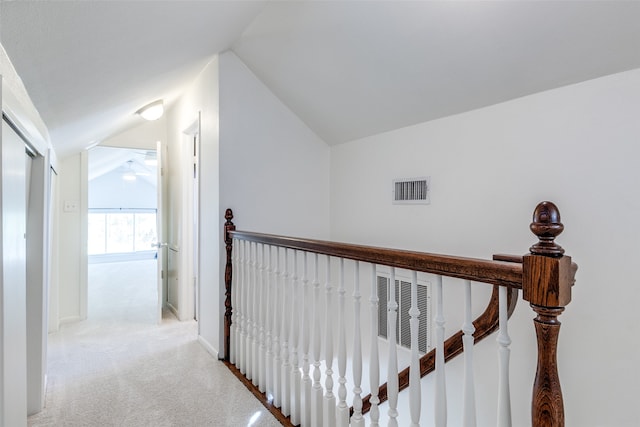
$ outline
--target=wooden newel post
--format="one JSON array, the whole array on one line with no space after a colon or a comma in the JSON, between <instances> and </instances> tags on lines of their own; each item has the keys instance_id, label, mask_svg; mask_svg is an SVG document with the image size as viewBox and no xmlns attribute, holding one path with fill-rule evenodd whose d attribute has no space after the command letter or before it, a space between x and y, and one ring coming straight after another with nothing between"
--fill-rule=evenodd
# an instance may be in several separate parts
<instances>
[{"instance_id":1,"label":"wooden newel post","mask_svg":"<svg viewBox=\"0 0 640 427\"><path fill-rule=\"evenodd\" d=\"M540 240L530 248L530 254L523 257L523 298L528 301L538 316L534 319L538 346L537 370L533 389L532 406L532 427L564 427L564 413L562 393L557 368L557 342L561 323L557 319L571 299L571 289L575 272L569 256L564 256L564 249L553 240L562 232L564 227L560 220L560 214L557 207L552 202L541 202L535 209L530 229Z\"/></svg>"},{"instance_id":2,"label":"wooden newel post","mask_svg":"<svg viewBox=\"0 0 640 427\"><path fill-rule=\"evenodd\" d=\"M236 228L232 221L233 217L233 213L231 209L226 209L225 216L226 221L224 225L224 239L226 251L225 282L225 304L224 327L224 361L230 361L230 331L232 320L232 304L231 300L232 290L232 252L233 240L230 231L234 231Z\"/></svg>"}]
</instances>

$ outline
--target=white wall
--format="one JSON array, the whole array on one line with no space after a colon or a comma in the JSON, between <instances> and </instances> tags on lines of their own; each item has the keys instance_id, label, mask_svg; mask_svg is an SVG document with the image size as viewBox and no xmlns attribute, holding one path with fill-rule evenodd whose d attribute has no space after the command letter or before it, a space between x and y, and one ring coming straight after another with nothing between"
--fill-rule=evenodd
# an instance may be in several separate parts
<instances>
[{"instance_id":1,"label":"white wall","mask_svg":"<svg viewBox=\"0 0 640 427\"><path fill-rule=\"evenodd\" d=\"M559 364L568 425L629 427L640 424L635 398L640 394L640 375L637 366L639 324L633 318L640 295L633 269L640 233L637 220L640 215L640 200L634 186L640 181L638 136L640 132L640 70L634 70L510 101L505 103L355 141L331 148L331 238L335 239L468 256L490 257L494 253L524 254L535 240L528 228L535 205L541 200L553 200L560 208L566 231L557 239L580 266L571 304L559 319L563 323L559 347ZM511 324L514 425L528 425L535 350L531 310L521 302ZM431 175L431 206L400 206L391 204L391 179ZM490 339L479 346L480 359L494 365L496 357L495 343ZM495 417L495 409L479 407L483 426ZM493 383L482 371L476 384ZM448 331L458 330L458 325L447 324Z\"/></svg>"},{"instance_id":2,"label":"white wall","mask_svg":"<svg viewBox=\"0 0 640 427\"><path fill-rule=\"evenodd\" d=\"M226 52L220 56L220 208L216 226L216 234L222 255L222 227L225 209L232 208L235 216L234 221L238 229L307 237L328 238L329 228L328 218L329 184L328 176L329 164L329 147L315 134L266 87L240 60L233 52ZM222 320L224 296L224 257L220 256L220 264L218 305L216 313L219 330L216 334L216 344L222 352Z\"/></svg>"},{"instance_id":3,"label":"white wall","mask_svg":"<svg viewBox=\"0 0 640 427\"><path fill-rule=\"evenodd\" d=\"M59 189L57 204L54 208L58 210L59 238L57 248L59 252L66 255L58 257L58 314L60 323L71 322L86 318L86 311L87 263L87 244L86 240L87 214L86 210L87 202L87 152L82 152L61 160L58 177ZM78 210L70 212L63 210L64 201L72 201L78 203Z\"/></svg>"}]
</instances>

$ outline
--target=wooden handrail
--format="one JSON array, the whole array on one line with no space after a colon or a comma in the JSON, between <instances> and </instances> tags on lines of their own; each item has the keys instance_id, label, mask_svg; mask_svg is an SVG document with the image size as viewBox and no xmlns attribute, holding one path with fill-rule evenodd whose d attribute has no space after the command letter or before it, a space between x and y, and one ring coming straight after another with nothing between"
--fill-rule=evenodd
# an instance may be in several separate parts
<instances>
[{"instance_id":1,"label":"wooden handrail","mask_svg":"<svg viewBox=\"0 0 640 427\"><path fill-rule=\"evenodd\" d=\"M260 243L336 257L435 274L503 286L522 288L522 265L510 262L461 257L410 251L406 251L310 239L305 239L272 235L260 233L234 230L228 232L231 237L253 242Z\"/></svg>"}]
</instances>

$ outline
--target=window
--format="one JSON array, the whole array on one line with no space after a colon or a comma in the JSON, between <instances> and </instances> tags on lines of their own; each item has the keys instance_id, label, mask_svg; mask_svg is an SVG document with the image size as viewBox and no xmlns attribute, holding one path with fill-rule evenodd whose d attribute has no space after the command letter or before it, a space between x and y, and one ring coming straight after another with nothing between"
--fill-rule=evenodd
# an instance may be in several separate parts
<instances>
[{"instance_id":1,"label":"window","mask_svg":"<svg viewBox=\"0 0 640 427\"><path fill-rule=\"evenodd\" d=\"M403 278L396 278L394 288L395 298L398 303L398 311L399 321L396 322L396 339L398 344L409 349L411 345L410 324L410 317L409 312L412 303L411 298L411 281ZM430 288L427 283L419 280L417 284L417 305L420 312L419 320L418 345L419 352L426 353L431 347L431 340L430 336L431 324L431 301ZM379 301L378 310L378 335L384 338L388 338L388 319L387 302L390 296L390 277L384 273L378 272L377 279L377 289Z\"/></svg>"},{"instance_id":2,"label":"window","mask_svg":"<svg viewBox=\"0 0 640 427\"><path fill-rule=\"evenodd\" d=\"M153 244L157 242L156 223L156 210L136 210L135 212L129 211L108 212L100 211L90 211L88 217L88 255L94 255L121 253L128 253L155 250Z\"/></svg>"}]
</instances>

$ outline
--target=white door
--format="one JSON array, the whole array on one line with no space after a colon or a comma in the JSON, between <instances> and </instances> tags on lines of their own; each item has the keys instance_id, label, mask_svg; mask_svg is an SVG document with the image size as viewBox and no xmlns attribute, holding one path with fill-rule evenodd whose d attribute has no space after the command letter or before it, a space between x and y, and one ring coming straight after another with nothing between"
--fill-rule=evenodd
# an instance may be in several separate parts
<instances>
[{"instance_id":1,"label":"white door","mask_svg":"<svg viewBox=\"0 0 640 427\"><path fill-rule=\"evenodd\" d=\"M0 140L0 223L0 311L0 426L25 426L27 410L26 291L26 182L25 145L22 140L3 119Z\"/></svg>"},{"instance_id":2,"label":"white door","mask_svg":"<svg viewBox=\"0 0 640 427\"><path fill-rule=\"evenodd\" d=\"M158 241L157 252L157 291L158 295L157 310L157 315L158 323L162 322L162 312L165 304L167 292L167 250L168 246L165 242L166 237L164 223L163 206L164 200L163 195L164 187L163 183L164 173L164 166L163 162L165 157L162 151L162 144L158 140L156 149L157 165L157 213L156 217L157 225L157 237Z\"/></svg>"}]
</instances>

